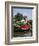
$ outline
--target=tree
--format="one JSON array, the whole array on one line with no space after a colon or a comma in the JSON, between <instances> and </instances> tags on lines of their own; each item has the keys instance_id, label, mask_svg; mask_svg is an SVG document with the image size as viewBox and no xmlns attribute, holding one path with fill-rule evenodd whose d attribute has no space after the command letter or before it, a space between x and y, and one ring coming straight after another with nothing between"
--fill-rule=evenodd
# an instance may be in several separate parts
<instances>
[{"instance_id":1,"label":"tree","mask_svg":"<svg viewBox=\"0 0 39 46\"><path fill-rule=\"evenodd\" d=\"M19 13L18 12L15 16L15 20L18 20L19 21L23 19L23 15Z\"/></svg>"}]
</instances>

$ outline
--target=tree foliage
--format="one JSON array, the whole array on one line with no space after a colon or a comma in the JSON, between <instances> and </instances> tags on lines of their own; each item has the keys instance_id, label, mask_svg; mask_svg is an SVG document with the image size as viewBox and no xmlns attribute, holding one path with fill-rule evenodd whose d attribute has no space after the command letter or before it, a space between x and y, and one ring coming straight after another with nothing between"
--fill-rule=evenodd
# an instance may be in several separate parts
<instances>
[{"instance_id":1,"label":"tree foliage","mask_svg":"<svg viewBox=\"0 0 39 46\"><path fill-rule=\"evenodd\" d=\"M23 16L22 14L18 13L15 15L15 20L19 20L18 21L22 20Z\"/></svg>"}]
</instances>

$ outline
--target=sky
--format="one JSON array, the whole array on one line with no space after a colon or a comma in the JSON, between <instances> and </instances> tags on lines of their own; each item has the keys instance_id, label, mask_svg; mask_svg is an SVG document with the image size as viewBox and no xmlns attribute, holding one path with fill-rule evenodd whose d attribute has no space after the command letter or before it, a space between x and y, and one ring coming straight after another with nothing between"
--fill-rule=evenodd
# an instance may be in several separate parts
<instances>
[{"instance_id":1,"label":"sky","mask_svg":"<svg viewBox=\"0 0 39 46\"><path fill-rule=\"evenodd\" d=\"M31 20L32 18L32 9L27 9L17 8L13 8L13 15L14 17L17 13L21 13L23 16L27 16L28 20Z\"/></svg>"}]
</instances>

